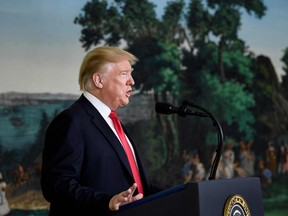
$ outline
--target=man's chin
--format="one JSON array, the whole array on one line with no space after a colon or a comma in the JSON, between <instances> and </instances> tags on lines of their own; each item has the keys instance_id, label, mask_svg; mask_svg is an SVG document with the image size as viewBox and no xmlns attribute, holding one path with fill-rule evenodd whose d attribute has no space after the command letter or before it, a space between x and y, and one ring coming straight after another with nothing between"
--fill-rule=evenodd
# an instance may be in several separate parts
<instances>
[{"instance_id":1,"label":"man's chin","mask_svg":"<svg viewBox=\"0 0 288 216\"><path fill-rule=\"evenodd\" d=\"M122 101L121 105L119 106L121 107L127 105L129 103L129 99L127 97L127 100Z\"/></svg>"}]
</instances>

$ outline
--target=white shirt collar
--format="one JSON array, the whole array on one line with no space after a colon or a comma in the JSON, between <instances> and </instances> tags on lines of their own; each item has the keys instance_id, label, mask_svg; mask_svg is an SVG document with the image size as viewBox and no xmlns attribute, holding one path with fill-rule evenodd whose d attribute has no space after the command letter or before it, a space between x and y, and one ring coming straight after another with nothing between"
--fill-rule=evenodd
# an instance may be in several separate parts
<instances>
[{"instance_id":1,"label":"white shirt collar","mask_svg":"<svg viewBox=\"0 0 288 216\"><path fill-rule=\"evenodd\" d=\"M106 119L108 118L111 111L111 109L100 100L96 97L90 93L86 91L83 94L92 104L99 112L105 120Z\"/></svg>"}]
</instances>

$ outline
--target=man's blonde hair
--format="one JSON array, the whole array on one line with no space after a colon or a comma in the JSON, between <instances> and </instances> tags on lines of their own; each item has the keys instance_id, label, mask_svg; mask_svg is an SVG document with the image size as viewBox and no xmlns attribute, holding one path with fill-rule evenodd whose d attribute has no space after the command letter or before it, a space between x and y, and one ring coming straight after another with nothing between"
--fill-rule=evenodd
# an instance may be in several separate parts
<instances>
[{"instance_id":1,"label":"man's blonde hair","mask_svg":"<svg viewBox=\"0 0 288 216\"><path fill-rule=\"evenodd\" d=\"M114 63L127 60L132 65L137 61L138 61L137 57L130 53L122 49L116 47L106 46L102 46L94 49L88 52L84 58L81 66L80 69L79 75L78 82L80 86L80 90L89 90L91 87L92 82L91 84L92 79L91 79L94 73L102 72L106 72L110 67L109 66Z\"/></svg>"}]
</instances>

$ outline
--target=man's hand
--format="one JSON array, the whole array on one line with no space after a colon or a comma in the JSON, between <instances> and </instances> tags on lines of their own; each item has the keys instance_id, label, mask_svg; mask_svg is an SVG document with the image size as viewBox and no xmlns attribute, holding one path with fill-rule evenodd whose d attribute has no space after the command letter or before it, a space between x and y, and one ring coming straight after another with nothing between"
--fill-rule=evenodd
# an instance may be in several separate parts
<instances>
[{"instance_id":1,"label":"man's hand","mask_svg":"<svg viewBox=\"0 0 288 216\"><path fill-rule=\"evenodd\" d=\"M141 193L140 193L133 197L133 194L137 187L137 185L135 182L129 189L118 194L112 197L112 198L109 203L109 208L112 212L113 211L119 210L119 207L128 203L135 202L133 201L139 200L143 198L143 194Z\"/></svg>"}]
</instances>

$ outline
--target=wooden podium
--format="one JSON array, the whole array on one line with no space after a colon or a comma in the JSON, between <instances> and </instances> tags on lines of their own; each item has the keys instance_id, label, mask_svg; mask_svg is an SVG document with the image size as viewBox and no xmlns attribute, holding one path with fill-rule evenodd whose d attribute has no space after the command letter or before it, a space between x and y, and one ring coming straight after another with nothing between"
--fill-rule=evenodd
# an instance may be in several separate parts
<instances>
[{"instance_id":1,"label":"wooden podium","mask_svg":"<svg viewBox=\"0 0 288 216\"><path fill-rule=\"evenodd\" d=\"M242 216L246 215L259 216L264 216L264 210L260 180L256 177L249 177L246 178L222 179L188 183L171 188L150 196L145 197L141 200L122 206L119 211L113 213L112 215L123 216L223 216L237 215Z\"/></svg>"}]
</instances>

